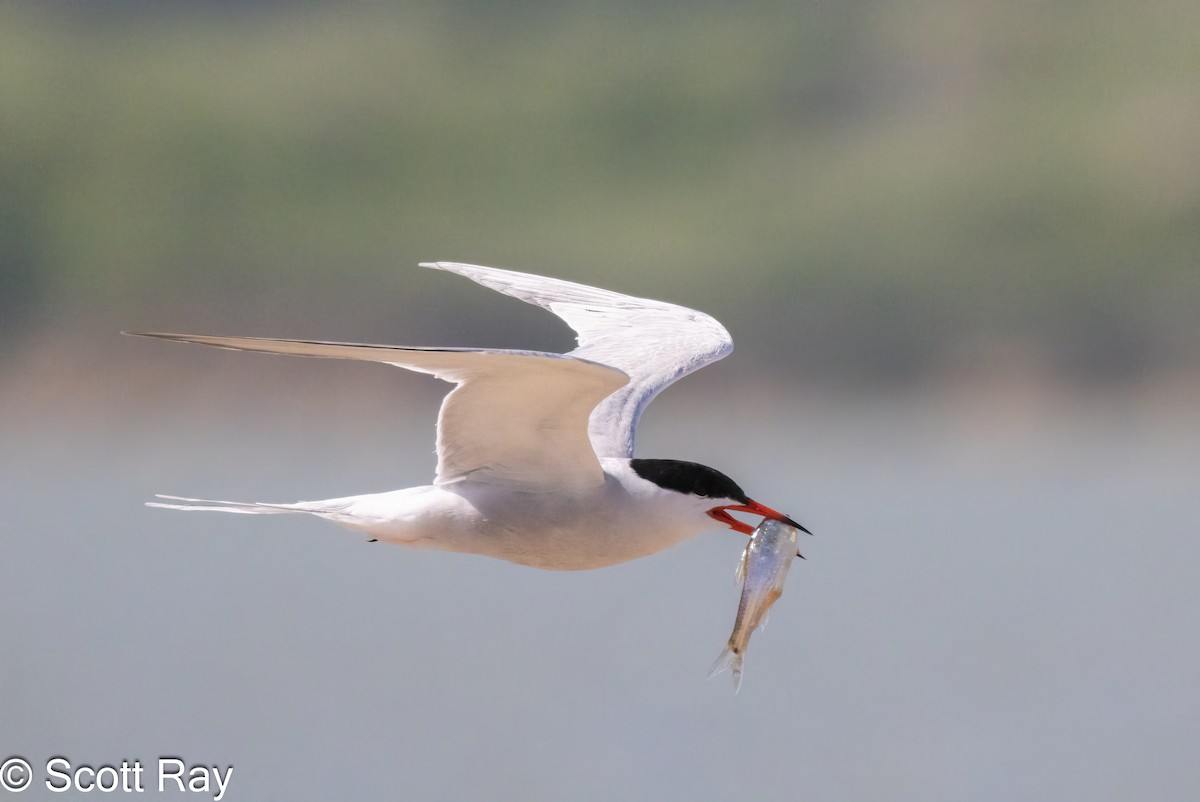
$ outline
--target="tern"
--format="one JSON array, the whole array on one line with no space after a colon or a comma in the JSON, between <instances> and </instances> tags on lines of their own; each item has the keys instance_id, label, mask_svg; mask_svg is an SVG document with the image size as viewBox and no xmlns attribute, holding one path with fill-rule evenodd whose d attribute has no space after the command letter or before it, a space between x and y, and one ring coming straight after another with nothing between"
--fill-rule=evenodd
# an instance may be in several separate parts
<instances>
[{"instance_id":1,"label":"tern","mask_svg":"<svg viewBox=\"0 0 1200 802\"><path fill-rule=\"evenodd\" d=\"M249 503L161 495L147 506L190 511L217 511L246 514L310 514L392 544L482 555L548 570L581 570L609 566L662 551L719 524L747 536L753 528L730 514L737 512L783 521L806 531L787 516L750 498L734 480L710 467L683 460L633 457L638 420L646 407L668 384L732 352L732 337L714 317L684 307L521 272L452 262L433 262L421 266L453 273L556 314L576 332L578 347L566 354L500 349L412 347L303 340L133 332L125 334L246 351L382 362L456 384L442 401L437 424L437 466L434 484L378 493L295 503Z\"/></svg>"}]
</instances>

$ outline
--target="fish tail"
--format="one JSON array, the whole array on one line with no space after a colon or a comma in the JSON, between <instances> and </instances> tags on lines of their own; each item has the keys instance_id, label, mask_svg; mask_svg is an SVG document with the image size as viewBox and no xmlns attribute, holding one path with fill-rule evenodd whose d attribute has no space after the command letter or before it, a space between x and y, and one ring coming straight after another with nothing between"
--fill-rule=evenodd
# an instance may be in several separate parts
<instances>
[{"instance_id":1,"label":"fish tail","mask_svg":"<svg viewBox=\"0 0 1200 802\"><path fill-rule=\"evenodd\" d=\"M731 641L713 663L709 673L710 678L726 670L730 670L734 681L736 694L740 688L742 676L743 654L735 648Z\"/></svg>"}]
</instances>

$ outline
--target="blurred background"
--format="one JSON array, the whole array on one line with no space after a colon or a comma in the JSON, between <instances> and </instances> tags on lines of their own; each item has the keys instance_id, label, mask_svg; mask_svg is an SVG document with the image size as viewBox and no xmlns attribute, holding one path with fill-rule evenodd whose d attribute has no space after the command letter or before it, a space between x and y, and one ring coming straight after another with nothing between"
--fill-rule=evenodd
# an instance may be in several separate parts
<instances>
[{"instance_id":1,"label":"blurred background","mask_svg":"<svg viewBox=\"0 0 1200 802\"><path fill-rule=\"evenodd\" d=\"M166 755L236 767L227 798L952 800L1198 798L1200 554L1200 4L1188 2L839 3L332 2L10 0L0 5L0 495L4 500L0 753L97 765ZM716 532L632 565L559 575L475 558L373 546L318 521L176 514L140 506L155 492L276 502L383 490L428 482L440 383L380 366L265 357L120 338L120 329L569 350L572 336L554 317L415 263L440 258L553 275L703 309L728 325L738 351L663 395L645 417L638 453L711 463L815 531L767 630L755 637L738 697L726 677L704 681L736 612L738 540Z\"/></svg>"}]
</instances>

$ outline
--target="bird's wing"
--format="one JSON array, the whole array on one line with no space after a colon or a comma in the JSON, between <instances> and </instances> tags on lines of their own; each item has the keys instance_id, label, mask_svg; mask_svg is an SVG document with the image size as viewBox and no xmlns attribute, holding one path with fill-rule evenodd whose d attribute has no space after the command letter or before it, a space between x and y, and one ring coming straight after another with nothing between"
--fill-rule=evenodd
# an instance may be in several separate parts
<instances>
[{"instance_id":1,"label":"bird's wing","mask_svg":"<svg viewBox=\"0 0 1200 802\"><path fill-rule=\"evenodd\" d=\"M625 295L572 282L513 271L449 262L435 262L421 265L456 273L492 289L546 309L563 319L577 334L578 347L568 355L615 367L629 376L629 382L601 402L591 414L589 432L594 449L599 457L633 457L637 423L643 410L660 391L678 379L732 352L733 341L726 329L711 316L682 306Z\"/></svg>"},{"instance_id":2,"label":"bird's wing","mask_svg":"<svg viewBox=\"0 0 1200 802\"><path fill-rule=\"evenodd\" d=\"M292 355L356 359L386 363L428 374L457 385L444 400L439 414L437 444L438 462L436 483L442 484L465 478L528 491L571 490L602 485L604 475L587 435L588 416L599 401L627 383L628 377L616 368L575 357L529 351L404 347L297 340L128 332L135 335L214 346L228 349Z\"/></svg>"}]
</instances>

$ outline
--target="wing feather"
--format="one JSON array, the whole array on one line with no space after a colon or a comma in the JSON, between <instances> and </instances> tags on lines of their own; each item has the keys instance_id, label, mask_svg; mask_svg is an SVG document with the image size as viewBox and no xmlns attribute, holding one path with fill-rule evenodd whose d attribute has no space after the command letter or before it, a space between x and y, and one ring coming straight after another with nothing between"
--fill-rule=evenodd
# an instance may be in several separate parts
<instances>
[{"instance_id":1,"label":"wing feather","mask_svg":"<svg viewBox=\"0 0 1200 802\"><path fill-rule=\"evenodd\" d=\"M608 365L626 373L630 381L599 403L590 416L589 435L598 457L633 457L637 424L644 409L660 391L680 378L731 353L734 342L726 329L711 316L682 306L630 296L577 283L508 270L450 262L434 262L421 265L459 274L494 290L541 307L562 318L577 334L578 347L568 355Z\"/></svg>"},{"instance_id":2,"label":"wing feather","mask_svg":"<svg viewBox=\"0 0 1200 802\"><path fill-rule=\"evenodd\" d=\"M441 484L464 478L530 491L592 488L603 483L603 473L587 435L587 420L596 403L627 383L628 377L618 369L577 357L529 351L450 348L417 348L380 345L263 338L128 332L137 335L243 351L364 360L385 363L432 375L458 385L445 397L439 414L437 447L439 460L435 482Z\"/></svg>"}]
</instances>

